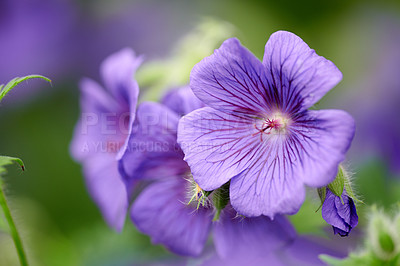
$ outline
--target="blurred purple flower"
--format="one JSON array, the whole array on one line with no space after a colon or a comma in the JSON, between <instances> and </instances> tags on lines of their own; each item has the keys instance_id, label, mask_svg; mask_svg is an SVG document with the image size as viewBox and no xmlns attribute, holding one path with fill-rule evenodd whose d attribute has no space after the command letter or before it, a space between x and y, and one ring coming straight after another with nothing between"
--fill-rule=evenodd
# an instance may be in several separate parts
<instances>
[{"instance_id":1,"label":"blurred purple flower","mask_svg":"<svg viewBox=\"0 0 400 266\"><path fill-rule=\"evenodd\" d=\"M130 49L126 48L108 57L101 65L101 73L106 91L97 83L89 78L81 81L81 118L76 126L71 146L71 154L78 162L82 163L87 185L92 197L100 209L107 223L118 231L122 230L128 207L128 198L126 189L118 171L117 157L122 156L126 149L125 140L132 130L139 89L134 77L134 73L142 60Z\"/></svg>"},{"instance_id":2,"label":"blurred purple flower","mask_svg":"<svg viewBox=\"0 0 400 266\"><path fill-rule=\"evenodd\" d=\"M179 10L168 2L157 1L156 3L143 0L135 1L98 1L85 3L85 7L81 12L82 17L79 26L79 43L80 47L79 54L75 64L79 64L87 73L96 77L97 73L93 73L93 65L97 65L103 58L111 52L126 46L134 47L135 51L141 54L146 54L146 59L153 58L163 57L168 54L175 41L181 37L182 33L190 30L191 24L185 22L191 18L192 13L190 12L192 5L181 1ZM182 12L183 7L187 12Z\"/></svg>"},{"instance_id":3,"label":"blurred purple flower","mask_svg":"<svg viewBox=\"0 0 400 266\"><path fill-rule=\"evenodd\" d=\"M343 193L341 197L337 196L333 193L326 187L326 197L322 207L322 217L327 223L331 224L334 232L334 234L338 234L343 237L348 235L353 228L357 226L358 222L358 217L353 199L347 195L345 191Z\"/></svg>"},{"instance_id":4,"label":"blurred purple flower","mask_svg":"<svg viewBox=\"0 0 400 266\"><path fill-rule=\"evenodd\" d=\"M260 257L269 252L273 252L286 246L296 238L296 234L295 230L286 217L279 215L273 220L265 216L254 217L252 218L240 216L229 204L223 211L218 222L213 223L214 242L216 250L220 258L224 259L233 257L238 254L243 254L248 258L255 258Z\"/></svg>"},{"instance_id":5,"label":"blurred purple flower","mask_svg":"<svg viewBox=\"0 0 400 266\"><path fill-rule=\"evenodd\" d=\"M329 246L329 243L325 243L322 239L315 239L305 236L298 236L292 241L288 242L283 246L275 250L264 250L261 245L256 246L256 242L249 246L247 245L240 245L243 249L242 251L231 254L227 257L222 258L215 253L210 258L205 260L201 265L207 266L218 265L230 265L234 266L238 265L272 265L277 266L282 265L286 266L309 265L327 265L319 259L319 255L324 254L336 257L342 257L346 254L337 250L336 250Z\"/></svg>"},{"instance_id":6,"label":"blurred purple flower","mask_svg":"<svg viewBox=\"0 0 400 266\"><path fill-rule=\"evenodd\" d=\"M277 248L293 238L295 234L294 230L288 221L283 216L279 216L273 221L264 216L255 218L240 218L229 204L222 212L219 221L212 222L214 211L212 204L206 198L206 203L198 207L194 202L190 203L190 198L194 192L202 193L190 179L190 170L183 158L183 153L177 144L177 127L180 116L203 106L189 88L184 88L168 94L162 101L165 105L157 103L145 102L139 106L135 122L135 132L130 135L127 150L120 162L120 170L126 181L130 190L133 183L143 179L152 179L153 183L147 186L134 201L131 211L131 218L140 231L151 236L152 243L159 243L164 245L170 250L180 255L197 256L202 252L211 229L214 233L214 243L220 257L226 257L238 252L245 246L261 246L266 250Z\"/></svg>"},{"instance_id":7,"label":"blurred purple flower","mask_svg":"<svg viewBox=\"0 0 400 266\"><path fill-rule=\"evenodd\" d=\"M190 13L178 11L168 3L150 3L146 1L121 1L113 2L105 1L81 4L82 1L62 0L0 0L0 59L3 66L0 77L3 82L24 74L39 73L51 78L56 85L67 79L75 78L83 72L90 76L97 77L97 67L103 58L110 53L128 45L134 47L136 51L145 52L151 51L153 56L163 56L169 51L172 44L182 33L188 31L190 24L181 22L190 17ZM30 85L30 90L19 90L13 93L19 96L26 95L31 95L35 92ZM182 7L189 9L190 5L181 3ZM178 13L183 16L170 15ZM150 31L157 34L148 34Z\"/></svg>"},{"instance_id":8,"label":"blurred purple flower","mask_svg":"<svg viewBox=\"0 0 400 266\"><path fill-rule=\"evenodd\" d=\"M317 238L313 238L306 236L298 236L290 245L286 246L280 250L279 256L284 265L291 265L295 266L300 265L305 265L309 266L314 265L327 265L319 259L319 255L324 254L340 258L345 256L347 252L342 252L344 251L334 249L331 245L331 241L323 241L326 239Z\"/></svg>"},{"instance_id":9,"label":"blurred purple flower","mask_svg":"<svg viewBox=\"0 0 400 266\"><path fill-rule=\"evenodd\" d=\"M0 41L1 45L0 54L1 62L3 66L0 76L0 80L9 80L14 77L32 73L40 73L46 76L51 77L53 81L57 81L60 76L71 70L77 43L76 27L78 23L76 19L77 11L72 1L58 0L2 0L0 3ZM28 89L25 93L29 93Z\"/></svg>"},{"instance_id":10,"label":"blurred purple flower","mask_svg":"<svg viewBox=\"0 0 400 266\"><path fill-rule=\"evenodd\" d=\"M313 187L322 187L335 179L339 163L343 161L354 134L354 121L346 112L337 110L311 111L307 110L342 79L342 75L333 63L318 55L312 50L298 37L292 33L280 31L272 35L266 45L263 64L235 39L228 39L210 56L204 59L192 69L190 85L196 96L208 106L190 113L181 119L178 131L178 142L183 150L196 182L205 190L214 190L231 179L230 197L232 205L238 212L246 216L268 215L272 218L277 214L295 214L304 200L305 192L304 184Z\"/></svg>"},{"instance_id":11,"label":"blurred purple flower","mask_svg":"<svg viewBox=\"0 0 400 266\"><path fill-rule=\"evenodd\" d=\"M372 49L362 53L370 55L366 59L363 75L357 79L351 87L354 89L344 91L339 95L338 104L347 109L355 118L357 122L356 136L354 140L354 148L352 148L352 157L353 161L365 160L366 157L379 158L383 159L389 165L392 172L400 176L400 123L393 120L393 114L398 114L400 111L400 79L399 75L400 63L400 19L392 14L388 13L376 13L375 10L367 15L369 27L373 31L368 31L368 39L371 36L377 36L374 41L370 45L374 44ZM353 104L356 102L362 102L362 104Z\"/></svg>"}]
</instances>

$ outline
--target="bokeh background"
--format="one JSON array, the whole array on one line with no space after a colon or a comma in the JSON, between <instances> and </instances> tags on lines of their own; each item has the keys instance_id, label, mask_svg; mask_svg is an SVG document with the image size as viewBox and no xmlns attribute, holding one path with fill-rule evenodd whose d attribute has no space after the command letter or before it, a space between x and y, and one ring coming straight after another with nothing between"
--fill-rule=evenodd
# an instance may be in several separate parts
<instances>
[{"instance_id":1,"label":"bokeh background","mask_svg":"<svg viewBox=\"0 0 400 266\"><path fill-rule=\"evenodd\" d=\"M12 166L6 178L7 192L18 225L21 229L32 265L133 265L160 262L174 262L178 259L160 246L152 246L148 237L140 234L128 219L122 234L117 234L106 226L97 208L88 195L79 165L68 154L74 126L79 116L79 95L78 82L83 76L99 80L98 67L104 58L124 47L131 47L139 54L145 54L147 62L179 56L180 52L178 42L207 18L228 23L231 31L223 33L236 37L258 57L262 58L265 44L270 34L281 29L296 33L319 54L333 61L343 73L344 79L315 108L343 108L355 117L357 125L356 136L345 164L353 174L353 183L365 206L359 206L360 224L347 240L332 236L331 229L322 219L320 212L314 212L320 203L312 194L299 213L291 218L300 233L330 238L334 244L346 251L355 249L363 232L366 206L376 203L390 211L400 198L400 1L319 1L315 0L297 1L226 0L216 1L177 1L37 0L0 0L0 83L5 83L17 76L40 74L52 78L52 86L40 80L32 80L19 85L0 105L0 154L21 157L27 166L24 174ZM0 265L19 265L10 237L0 230ZM180 69L183 78L188 79L191 65ZM5 224L0 214L0 228ZM209 31L213 30L213 23L208 23Z\"/></svg>"}]
</instances>

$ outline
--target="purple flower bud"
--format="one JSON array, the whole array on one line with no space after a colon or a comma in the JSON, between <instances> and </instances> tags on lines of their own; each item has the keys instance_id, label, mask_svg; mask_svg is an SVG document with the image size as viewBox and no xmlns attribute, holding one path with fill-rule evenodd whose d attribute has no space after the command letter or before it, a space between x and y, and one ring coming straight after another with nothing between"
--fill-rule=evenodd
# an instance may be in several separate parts
<instances>
[{"instance_id":1,"label":"purple flower bud","mask_svg":"<svg viewBox=\"0 0 400 266\"><path fill-rule=\"evenodd\" d=\"M326 187L326 197L322 207L322 217L327 223L331 224L333 228L334 234L338 234L343 237L348 235L353 228L357 226L358 222L358 217L353 199L347 195L345 190L341 197L335 195Z\"/></svg>"}]
</instances>

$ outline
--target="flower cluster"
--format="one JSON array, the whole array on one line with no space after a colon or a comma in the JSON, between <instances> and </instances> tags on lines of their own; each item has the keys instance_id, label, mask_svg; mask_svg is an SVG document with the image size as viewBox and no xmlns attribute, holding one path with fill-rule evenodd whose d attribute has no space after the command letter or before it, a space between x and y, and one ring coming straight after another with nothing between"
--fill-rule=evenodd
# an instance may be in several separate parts
<instances>
[{"instance_id":1,"label":"flower cluster","mask_svg":"<svg viewBox=\"0 0 400 266\"><path fill-rule=\"evenodd\" d=\"M82 82L82 116L76 128L72 148L73 157L82 164L90 193L100 208L107 222L117 230L121 230L131 201L130 217L139 230L150 236L153 242L162 244L175 253L188 256L197 256L201 254L211 231L218 260L227 260L243 254L255 260L273 258L279 261L301 240L284 214L296 214L305 199L305 185L317 188L326 186L335 180L339 165L344 159L354 134L354 121L347 113L337 110L307 110L342 79L342 75L333 63L318 55L294 34L282 31L273 34L266 45L262 63L235 39L227 39L219 49L196 65L191 72L190 85L171 90L158 102L143 102L136 108L139 90L133 74L142 61L131 50L125 49L107 59L102 66L102 74L108 93L93 81L86 79ZM345 207L340 206L328 191L322 211L325 219L332 202L337 210L349 207L354 214L355 208L351 198L345 198ZM334 225L341 235L349 232L357 223L340 215L342 223Z\"/></svg>"}]
</instances>

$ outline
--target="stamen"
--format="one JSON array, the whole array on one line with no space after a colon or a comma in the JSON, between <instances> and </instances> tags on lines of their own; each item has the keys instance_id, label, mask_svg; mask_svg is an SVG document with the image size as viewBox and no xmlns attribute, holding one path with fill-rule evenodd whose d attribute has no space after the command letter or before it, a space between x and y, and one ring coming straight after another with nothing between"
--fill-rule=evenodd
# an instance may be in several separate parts
<instances>
[{"instance_id":1,"label":"stamen","mask_svg":"<svg viewBox=\"0 0 400 266\"><path fill-rule=\"evenodd\" d=\"M211 205L210 199L208 197L211 193L213 191L206 191L202 189L201 188L193 179L193 178L190 174L187 180L189 183L188 195L189 201L188 199L187 205L194 205L198 210L201 206L207 208Z\"/></svg>"},{"instance_id":2,"label":"stamen","mask_svg":"<svg viewBox=\"0 0 400 266\"><path fill-rule=\"evenodd\" d=\"M289 122L289 119L285 117L282 114L278 113L273 115L269 118L265 118L262 122L262 124L260 125L256 123L254 124L255 130L256 128L258 132L252 134L252 136L257 136L255 135L260 134L260 141L263 141L263 136L264 134L269 135L281 135L281 134L286 132L286 129Z\"/></svg>"}]
</instances>

